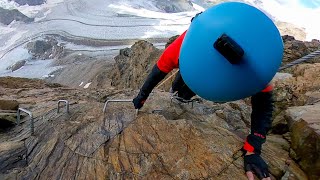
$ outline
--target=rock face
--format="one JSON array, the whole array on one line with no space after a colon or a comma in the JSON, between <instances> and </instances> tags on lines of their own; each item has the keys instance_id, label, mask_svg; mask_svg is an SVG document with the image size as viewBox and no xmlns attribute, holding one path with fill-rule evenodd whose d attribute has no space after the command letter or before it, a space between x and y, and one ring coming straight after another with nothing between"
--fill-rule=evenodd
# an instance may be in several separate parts
<instances>
[{"instance_id":1,"label":"rock face","mask_svg":"<svg viewBox=\"0 0 320 180\"><path fill-rule=\"evenodd\" d=\"M295 159L296 158L300 165L305 171L310 179L315 179L313 180L319 179L320 175L320 115L320 103L308 106L292 107L287 110L287 116L290 132L291 130L291 139L292 147L296 155Z\"/></svg>"},{"instance_id":2,"label":"rock face","mask_svg":"<svg viewBox=\"0 0 320 180\"><path fill-rule=\"evenodd\" d=\"M169 93L155 89L136 116L132 103L111 103L106 106L106 112L103 113L104 101L112 99L131 99L135 96L151 69L162 52L146 41L138 41L130 48L123 49L117 57L109 79L107 75L110 69L97 70L102 73L92 73L87 77L95 77L96 89L73 89L54 84L48 84L41 80L31 80L16 78L0 78L0 95L3 100L16 100L20 106L31 111L34 115L35 134L30 135L30 117L22 117L22 124L5 133L0 133L0 162L5 162L0 165L0 179L10 178L23 179L68 179L195 179L246 179L243 170L243 159L240 152L245 136L249 133L251 108L248 99L220 104L201 100L192 104L183 104L171 99ZM301 64L290 69L289 73L281 73L274 79L276 107L274 133L267 136L267 142L263 145L262 156L266 161L274 179L319 179L319 168L318 164L319 144L318 114L319 106L316 101L320 99L319 64ZM79 57L68 56L55 62L63 65L69 61L79 62L76 70L68 69L63 74L72 73L72 79L85 75L88 69L99 69L99 64L91 64ZM66 112L65 106L61 105L61 110L57 114L57 101L62 99L68 100L70 104L70 113ZM315 42L304 43L308 51L317 46ZM285 42L291 44L297 42L287 35ZM107 85L110 80L113 87Z\"/></svg>"},{"instance_id":3,"label":"rock face","mask_svg":"<svg viewBox=\"0 0 320 180\"><path fill-rule=\"evenodd\" d=\"M107 60L99 60L95 59L93 60L75 64L75 65L65 67L65 68L57 71L52 74L55 76L46 80L53 83L57 83L71 87L78 88L101 88L110 87L111 81L106 78L105 78L111 70L112 65L111 63L106 61Z\"/></svg>"},{"instance_id":4,"label":"rock face","mask_svg":"<svg viewBox=\"0 0 320 180\"><path fill-rule=\"evenodd\" d=\"M129 49L122 50L120 54L114 58L116 62L112 73L111 71L112 86L116 86L118 88L130 88L137 89L141 86L144 81L146 76L150 72L158 58L161 55L162 51L156 48L150 43L146 41L138 41Z\"/></svg>"},{"instance_id":5,"label":"rock face","mask_svg":"<svg viewBox=\"0 0 320 180\"><path fill-rule=\"evenodd\" d=\"M193 6L191 2L192 1L186 0L173 0L175 1L169 0L157 0L156 3L156 7L163 11L163 12L170 13L174 13L186 11L190 11L194 10Z\"/></svg>"},{"instance_id":6,"label":"rock face","mask_svg":"<svg viewBox=\"0 0 320 180\"><path fill-rule=\"evenodd\" d=\"M316 63L314 64L304 64L298 65L292 68L293 74L282 74L282 77L276 78L274 79L275 89L275 100L280 111L290 106L301 106L307 104L311 104L319 100L319 92L320 84L319 77L320 63Z\"/></svg>"},{"instance_id":7,"label":"rock face","mask_svg":"<svg viewBox=\"0 0 320 180\"><path fill-rule=\"evenodd\" d=\"M291 106L300 106L318 101L319 99L319 92L320 82L318 81L319 75L320 65L319 67L320 58L318 56L312 60L293 67L287 69L282 72L287 72L287 74L279 74L279 76L274 78L275 90L276 111L274 115L273 130L274 133L282 134L288 132L288 128L287 123L284 117L286 109ZM319 49L320 48L320 44L318 40L313 40L310 42L304 42L296 40L294 37L286 35L283 39L285 46L284 56L283 61L283 65L293 61Z\"/></svg>"},{"instance_id":8,"label":"rock face","mask_svg":"<svg viewBox=\"0 0 320 180\"><path fill-rule=\"evenodd\" d=\"M320 45L320 43L318 40L314 40L310 42L305 42L297 40L292 36L291 36L285 35L287 36L283 36L283 39L285 47L283 62L284 64L290 62L291 62L319 49ZM310 61L313 62L319 62L319 57L317 57L314 61Z\"/></svg>"},{"instance_id":9,"label":"rock face","mask_svg":"<svg viewBox=\"0 0 320 180\"><path fill-rule=\"evenodd\" d=\"M181 104L170 100L169 93L155 91L146 103L143 109L136 115L132 103L116 103L107 105L106 114L102 113L103 103L107 99L129 99L138 91L124 90L120 91L111 89L101 90L73 90L69 88L49 85L41 81L11 78L13 86L8 84L1 86L6 98L16 98L23 107L33 112L35 129L34 135L30 134L29 121L28 117L22 119L22 124L16 127L9 133L0 135L0 161L5 163L0 164L0 175L3 179L13 177L20 179L41 179L50 177L50 179L67 179L71 178L82 179L219 179L246 179L243 170L243 161L240 150L244 141L236 134L238 128L231 124L234 112L230 109L242 109L242 113L248 114L250 110L244 101L240 101L222 105L204 101L200 103L195 102L193 107L189 104ZM263 149L263 157L269 163L270 171L274 178L280 179L285 176L294 179L306 179L306 175L291 159L284 145L278 145L283 141L272 138L273 140L266 143ZM71 107L68 114L63 106L57 114L57 102L60 99L68 99ZM242 123L243 132L248 132L249 128L247 126L248 116L244 115L241 119ZM0 82L8 82L7 78L0 78ZM218 114L224 114L221 119Z\"/></svg>"},{"instance_id":10,"label":"rock face","mask_svg":"<svg viewBox=\"0 0 320 180\"><path fill-rule=\"evenodd\" d=\"M273 133L283 134L290 131L291 151L290 156L295 159L308 175L309 179L319 179L320 175L319 174L320 170L319 165L319 143L320 139L319 132L319 116L320 118L319 110L320 110L318 102L320 101L320 87L319 74L320 66L319 62L314 64L303 64L295 66L291 70L292 74L283 74L278 76L278 79L275 79L275 98L276 106L275 119L273 125Z\"/></svg>"},{"instance_id":11,"label":"rock face","mask_svg":"<svg viewBox=\"0 0 320 180\"><path fill-rule=\"evenodd\" d=\"M25 166L26 162L24 159L23 155L26 154L26 150L23 141L19 141L17 142L4 142L0 143L0 163L1 161L0 168L0 174L3 173L7 172L6 171L16 167L19 168ZM1 178L1 174L0 176Z\"/></svg>"},{"instance_id":12,"label":"rock face","mask_svg":"<svg viewBox=\"0 0 320 180\"><path fill-rule=\"evenodd\" d=\"M26 45L26 49L27 48L29 53L31 54L33 59L48 59L61 58L64 54L64 49L62 46L58 45L58 41L52 38L48 37L47 37L43 40L38 40L34 42L31 42Z\"/></svg>"},{"instance_id":13,"label":"rock face","mask_svg":"<svg viewBox=\"0 0 320 180\"><path fill-rule=\"evenodd\" d=\"M165 48L167 48L173 41L174 43L174 39L175 41L179 36L180 35L175 35L177 36L170 37L167 43L166 42Z\"/></svg>"},{"instance_id":14,"label":"rock face","mask_svg":"<svg viewBox=\"0 0 320 180\"><path fill-rule=\"evenodd\" d=\"M40 5L46 2L46 0L10 0L8 1L13 1L19 4L20 5L27 5L25 4L32 6Z\"/></svg>"},{"instance_id":15,"label":"rock face","mask_svg":"<svg viewBox=\"0 0 320 180\"><path fill-rule=\"evenodd\" d=\"M286 115L285 111L290 107L295 106L311 105L320 101L320 84L319 79L320 63L314 64L302 64L292 68L293 74L284 73L278 74L274 80L275 88L274 93L275 107L274 118L272 128L272 132L276 134L284 134L291 131L290 130L285 117Z\"/></svg>"},{"instance_id":16,"label":"rock face","mask_svg":"<svg viewBox=\"0 0 320 180\"><path fill-rule=\"evenodd\" d=\"M19 103L15 100L10 100L0 99L0 110L12 110L14 111L18 109L19 105Z\"/></svg>"},{"instance_id":17,"label":"rock face","mask_svg":"<svg viewBox=\"0 0 320 180\"><path fill-rule=\"evenodd\" d=\"M24 66L26 64L26 60L22 60L17 62L16 63L6 69L13 71L12 72L17 70Z\"/></svg>"},{"instance_id":18,"label":"rock face","mask_svg":"<svg viewBox=\"0 0 320 180\"><path fill-rule=\"evenodd\" d=\"M0 23L7 25L8 25L13 21L20 21L28 23L33 21L34 19L26 16L19 11L15 9L14 10L10 10L4 9L0 7Z\"/></svg>"},{"instance_id":19,"label":"rock face","mask_svg":"<svg viewBox=\"0 0 320 180\"><path fill-rule=\"evenodd\" d=\"M14 122L15 123L17 118L16 114L18 107L19 109L19 104L18 102L14 100L0 99L0 133L3 131L5 131L11 127L14 126Z\"/></svg>"}]
</instances>

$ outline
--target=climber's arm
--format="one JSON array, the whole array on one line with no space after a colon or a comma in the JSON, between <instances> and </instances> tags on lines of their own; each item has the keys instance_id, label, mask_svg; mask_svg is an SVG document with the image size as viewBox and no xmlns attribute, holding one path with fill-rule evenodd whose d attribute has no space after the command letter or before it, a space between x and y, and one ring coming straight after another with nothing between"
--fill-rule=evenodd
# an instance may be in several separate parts
<instances>
[{"instance_id":1,"label":"climber's arm","mask_svg":"<svg viewBox=\"0 0 320 180\"><path fill-rule=\"evenodd\" d=\"M183 40L186 32L183 33L183 34L178 37L175 41L166 48L149 75L148 76L136 98L133 99L133 102L136 109L140 109L156 85L171 71L175 68L178 68L178 61L180 49Z\"/></svg>"},{"instance_id":2,"label":"climber's arm","mask_svg":"<svg viewBox=\"0 0 320 180\"><path fill-rule=\"evenodd\" d=\"M267 165L260 155L261 153L262 144L266 141L266 137L267 133L271 127L272 121L272 115L274 107L273 102L273 89L272 85L270 85L262 91L252 96L251 101L252 105L251 124L251 133L247 137L243 149L245 153L244 160L244 168L249 179L253 179L253 172L261 179L268 180L270 179Z\"/></svg>"}]
</instances>

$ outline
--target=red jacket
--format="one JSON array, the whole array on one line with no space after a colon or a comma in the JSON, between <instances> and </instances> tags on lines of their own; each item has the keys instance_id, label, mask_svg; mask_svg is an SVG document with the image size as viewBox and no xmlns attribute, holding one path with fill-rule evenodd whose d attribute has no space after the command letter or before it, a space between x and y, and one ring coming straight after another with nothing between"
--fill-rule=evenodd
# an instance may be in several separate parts
<instances>
[{"instance_id":1,"label":"red jacket","mask_svg":"<svg viewBox=\"0 0 320 180\"><path fill-rule=\"evenodd\" d=\"M168 46L160 57L157 63L158 68L163 72L166 73L168 73L174 69L179 67L179 61L180 49L184 38L186 33L186 31L178 37L173 43Z\"/></svg>"}]
</instances>

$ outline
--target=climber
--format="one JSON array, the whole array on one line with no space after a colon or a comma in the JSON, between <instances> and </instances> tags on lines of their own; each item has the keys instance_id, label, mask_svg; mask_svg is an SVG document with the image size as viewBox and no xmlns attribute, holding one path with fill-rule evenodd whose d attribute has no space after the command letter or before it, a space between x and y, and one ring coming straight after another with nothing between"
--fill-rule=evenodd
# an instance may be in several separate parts
<instances>
[{"instance_id":1,"label":"climber","mask_svg":"<svg viewBox=\"0 0 320 180\"><path fill-rule=\"evenodd\" d=\"M266 140L266 136L267 132L271 126L273 109L272 90L272 85L268 85L264 90L252 96L251 101L252 105L251 124L251 133L247 137L242 149L244 153L244 166L248 179L253 179L253 172L261 179L270 179L267 165L260 155L262 145ZM138 95L133 100L134 107L138 109L142 108L149 95L156 85L170 72L175 68L179 68L179 56L180 48L186 33L186 31L182 34L166 48L155 65L145 81ZM181 99L190 100L195 94L184 82L179 72L172 85L172 91L176 91Z\"/></svg>"}]
</instances>

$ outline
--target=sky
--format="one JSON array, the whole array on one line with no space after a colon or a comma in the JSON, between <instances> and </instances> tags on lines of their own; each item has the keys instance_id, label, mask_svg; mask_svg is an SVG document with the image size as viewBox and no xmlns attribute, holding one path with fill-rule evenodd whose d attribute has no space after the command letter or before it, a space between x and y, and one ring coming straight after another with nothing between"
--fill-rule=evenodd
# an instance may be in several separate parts
<instances>
[{"instance_id":1,"label":"sky","mask_svg":"<svg viewBox=\"0 0 320 180\"><path fill-rule=\"evenodd\" d=\"M306 40L320 39L320 20L319 22L320 16L320 0L262 0L262 8L273 16L278 20L291 23L299 27L305 28L307 35ZM256 0L247 0L245 1L253 3Z\"/></svg>"},{"instance_id":2,"label":"sky","mask_svg":"<svg viewBox=\"0 0 320 180\"><path fill-rule=\"evenodd\" d=\"M304 7L314 9L314 8L318 8L320 5L320 0L299 0L299 1Z\"/></svg>"}]
</instances>

